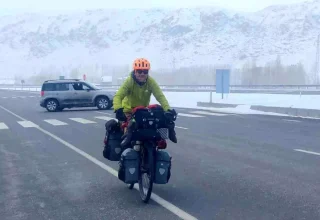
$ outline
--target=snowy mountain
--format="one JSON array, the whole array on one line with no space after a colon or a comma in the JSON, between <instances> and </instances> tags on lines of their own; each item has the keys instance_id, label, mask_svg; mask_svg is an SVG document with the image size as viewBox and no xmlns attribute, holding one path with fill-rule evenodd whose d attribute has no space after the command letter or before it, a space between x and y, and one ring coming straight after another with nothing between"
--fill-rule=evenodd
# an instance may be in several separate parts
<instances>
[{"instance_id":1,"label":"snowy mountain","mask_svg":"<svg viewBox=\"0 0 320 220\"><path fill-rule=\"evenodd\" d=\"M0 17L0 60L1 76L21 73L22 71L27 75L40 71L40 69L52 66L64 68L64 72L74 66L102 64L115 65L129 65L135 57L143 56L151 59L153 68L169 68L192 65L229 64L236 66L251 58L256 58L258 62L263 63L275 59L279 54L285 63L296 63L301 61L310 69L315 61L316 41L320 28L320 0L285 6L273 6L254 13L247 13L237 12L216 8L150 9L98 10L55 15L27 14Z\"/></svg>"}]
</instances>

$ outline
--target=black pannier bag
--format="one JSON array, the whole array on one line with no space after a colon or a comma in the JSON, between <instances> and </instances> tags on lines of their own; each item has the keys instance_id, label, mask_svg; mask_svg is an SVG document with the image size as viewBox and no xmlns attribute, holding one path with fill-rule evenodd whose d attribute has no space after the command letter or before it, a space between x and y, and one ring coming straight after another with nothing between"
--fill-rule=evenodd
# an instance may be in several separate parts
<instances>
[{"instance_id":1,"label":"black pannier bag","mask_svg":"<svg viewBox=\"0 0 320 220\"><path fill-rule=\"evenodd\" d=\"M168 152L161 150L163 151L157 151L155 161L156 159L155 168L155 172L154 183L157 184L164 184L168 183L171 175L171 157Z\"/></svg>"},{"instance_id":2,"label":"black pannier bag","mask_svg":"<svg viewBox=\"0 0 320 220\"><path fill-rule=\"evenodd\" d=\"M137 183L139 181L140 163L139 153L132 149L132 148L128 148L122 152L121 157L119 163L118 178L125 183L129 184L133 183Z\"/></svg>"},{"instance_id":3,"label":"black pannier bag","mask_svg":"<svg viewBox=\"0 0 320 220\"><path fill-rule=\"evenodd\" d=\"M119 161L123 149L122 148L120 144L121 144L121 138L123 134L119 123L114 119L108 121L105 125L106 131L104 142L105 144L103 152L104 159L105 158L111 161Z\"/></svg>"},{"instance_id":4,"label":"black pannier bag","mask_svg":"<svg viewBox=\"0 0 320 220\"><path fill-rule=\"evenodd\" d=\"M133 136L132 141L137 141L135 140L144 141L155 138L160 139L162 134L158 132L165 127L166 130L167 126L167 120L164 114L164 111L162 107L158 105L153 105L148 108L141 108L135 112L133 116L134 122Z\"/></svg>"},{"instance_id":5,"label":"black pannier bag","mask_svg":"<svg viewBox=\"0 0 320 220\"><path fill-rule=\"evenodd\" d=\"M145 108L140 109L134 114L134 118L136 123L136 128L141 129L155 129L167 127L166 123L167 121L164 114L165 113L163 109L160 105L151 105L150 104L149 109Z\"/></svg>"}]
</instances>

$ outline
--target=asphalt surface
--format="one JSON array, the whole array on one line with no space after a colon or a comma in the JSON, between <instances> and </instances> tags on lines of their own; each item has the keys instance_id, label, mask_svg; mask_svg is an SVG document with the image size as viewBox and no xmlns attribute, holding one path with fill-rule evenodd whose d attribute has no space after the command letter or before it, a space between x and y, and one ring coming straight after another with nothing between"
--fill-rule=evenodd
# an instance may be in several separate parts
<instances>
[{"instance_id":1,"label":"asphalt surface","mask_svg":"<svg viewBox=\"0 0 320 220\"><path fill-rule=\"evenodd\" d=\"M180 115L176 123L178 139L178 144L169 143L167 150L173 157L172 174L169 184L163 185L155 185L153 192L170 203L166 208L152 200L147 205L141 202L138 191L134 190L130 191L125 184L86 157L67 147L68 143L116 170L119 164L104 159L102 155L105 120L95 118L101 116L113 117L112 111L99 111L95 108L66 110L62 112L50 113L39 106L39 94L30 92L0 91L0 147L0 219L179 219L177 207L198 219L300 219L320 219L320 120L273 116L225 114L189 109L178 109ZM24 127L18 121L29 120L41 128ZM43 120L55 119L67 124L55 126ZM82 124L69 118L86 119L97 123ZM311 151L311 153L296 151L296 149Z\"/></svg>"}]
</instances>

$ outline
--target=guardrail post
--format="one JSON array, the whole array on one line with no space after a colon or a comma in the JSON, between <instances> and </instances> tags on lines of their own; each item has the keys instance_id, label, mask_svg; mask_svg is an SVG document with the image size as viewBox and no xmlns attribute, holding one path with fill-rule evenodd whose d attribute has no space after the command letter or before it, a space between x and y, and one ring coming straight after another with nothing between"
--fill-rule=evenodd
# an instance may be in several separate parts
<instances>
[{"instance_id":1,"label":"guardrail post","mask_svg":"<svg viewBox=\"0 0 320 220\"><path fill-rule=\"evenodd\" d=\"M301 97L302 92L300 88L300 87L298 87L300 94L300 99Z\"/></svg>"},{"instance_id":2,"label":"guardrail post","mask_svg":"<svg viewBox=\"0 0 320 220\"><path fill-rule=\"evenodd\" d=\"M212 91L210 91L210 103L212 103Z\"/></svg>"}]
</instances>

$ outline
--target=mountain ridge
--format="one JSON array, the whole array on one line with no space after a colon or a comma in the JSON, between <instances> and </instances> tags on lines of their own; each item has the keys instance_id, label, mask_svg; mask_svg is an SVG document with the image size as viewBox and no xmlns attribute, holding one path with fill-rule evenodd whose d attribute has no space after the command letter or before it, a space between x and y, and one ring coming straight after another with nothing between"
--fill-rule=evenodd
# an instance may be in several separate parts
<instances>
[{"instance_id":1,"label":"mountain ridge","mask_svg":"<svg viewBox=\"0 0 320 220\"><path fill-rule=\"evenodd\" d=\"M168 69L196 65L230 64L234 67L238 67L248 60L256 59L258 64L262 65L280 55L284 63L293 64L301 61L309 72L312 70L316 51L315 44L320 26L320 0L310 2L298 3L290 5L271 6L257 12L240 12L215 7L205 8L201 7L193 8L167 9L107 9L91 10L54 15L55 14L46 15L30 13L14 16L10 15L0 16L0 67L6 70L5 74L19 74L22 70L26 76L38 72L42 69L52 66L67 72L80 65L88 65L103 64L111 66L130 65L133 59L137 57L146 57L150 59L153 68L158 69L164 68Z\"/></svg>"}]
</instances>

